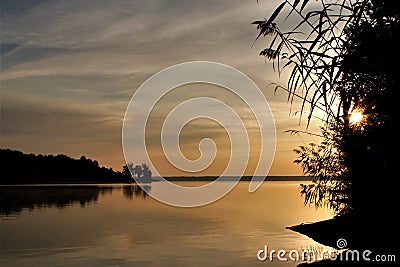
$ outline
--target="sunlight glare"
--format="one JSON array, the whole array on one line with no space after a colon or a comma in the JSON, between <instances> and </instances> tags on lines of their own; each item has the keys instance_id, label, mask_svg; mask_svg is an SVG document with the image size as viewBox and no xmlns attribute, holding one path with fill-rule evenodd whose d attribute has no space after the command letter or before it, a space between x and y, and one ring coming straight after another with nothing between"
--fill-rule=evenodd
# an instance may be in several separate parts
<instances>
[{"instance_id":1,"label":"sunlight glare","mask_svg":"<svg viewBox=\"0 0 400 267\"><path fill-rule=\"evenodd\" d=\"M358 124L362 122L364 118L364 113L363 115L362 111L358 110L354 110L351 114L349 120L350 125L354 125Z\"/></svg>"}]
</instances>

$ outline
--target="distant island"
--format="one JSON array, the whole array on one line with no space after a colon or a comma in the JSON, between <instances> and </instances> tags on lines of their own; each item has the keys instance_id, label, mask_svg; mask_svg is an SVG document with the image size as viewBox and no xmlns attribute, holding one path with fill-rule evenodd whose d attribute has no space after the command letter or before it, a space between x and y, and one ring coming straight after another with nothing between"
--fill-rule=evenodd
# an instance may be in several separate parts
<instances>
[{"instance_id":1,"label":"distant island","mask_svg":"<svg viewBox=\"0 0 400 267\"><path fill-rule=\"evenodd\" d=\"M85 156L81 156L78 160L62 154L54 156L52 155L44 155L26 154L20 151L8 149L0 149L0 159L2 166L0 184L4 185L17 184L23 184L78 183L86 183L90 184L97 183L132 183L131 176L124 172L114 171L112 168L100 167L98 161L86 158Z\"/></svg>"},{"instance_id":2,"label":"distant island","mask_svg":"<svg viewBox=\"0 0 400 267\"><path fill-rule=\"evenodd\" d=\"M123 166L122 172L113 170L112 168L107 168L99 165L98 161L81 156L78 160L62 154L56 155L27 154L20 151L8 149L0 149L0 159L2 164L0 184L5 185L32 184L80 184L125 183L131 183L134 181L129 171L128 165ZM214 181L219 176L201 176L197 177L191 176L174 176L164 178L169 181ZM309 177L301 176L268 176L265 181L300 181L309 180ZM254 177L248 176L243 176L240 181L249 181ZM231 180L235 177L227 176L220 179L227 181ZM153 182L161 179L158 177L153 177ZM132 172L135 173L135 167L131 164Z\"/></svg>"}]
</instances>

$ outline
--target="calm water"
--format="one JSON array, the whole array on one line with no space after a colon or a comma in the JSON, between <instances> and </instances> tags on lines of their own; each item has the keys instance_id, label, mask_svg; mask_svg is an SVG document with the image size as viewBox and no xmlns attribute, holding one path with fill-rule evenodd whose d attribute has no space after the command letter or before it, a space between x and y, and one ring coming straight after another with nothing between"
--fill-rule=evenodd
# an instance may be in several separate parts
<instances>
[{"instance_id":1,"label":"calm water","mask_svg":"<svg viewBox=\"0 0 400 267\"><path fill-rule=\"evenodd\" d=\"M326 210L316 210L312 207L305 207L299 194L299 181L294 182L265 182L259 190L251 194L247 192L248 182L241 182L231 193L214 203L200 208L176 208L157 202L142 191L129 186L119 186L107 187L99 186L31 187L0 188L0 266L180 266L295 266L300 262L259 262L255 253L266 245L271 249L298 250L310 248L321 248L321 245L306 237L286 229L286 226L330 218L331 214ZM156 182L147 190L162 190L162 182ZM195 186L197 182L181 182L182 185Z\"/></svg>"}]
</instances>

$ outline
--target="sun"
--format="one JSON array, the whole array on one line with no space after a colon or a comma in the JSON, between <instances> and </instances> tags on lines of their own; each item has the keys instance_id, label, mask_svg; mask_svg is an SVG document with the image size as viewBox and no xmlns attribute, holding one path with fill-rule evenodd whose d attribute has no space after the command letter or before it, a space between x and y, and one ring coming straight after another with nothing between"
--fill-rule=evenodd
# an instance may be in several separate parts
<instances>
[{"instance_id":1,"label":"sun","mask_svg":"<svg viewBox=\"0 0 400 267\"><path fill-rule=\"evenodd\" d=\"M349 121L350 125L355 125L359 124L364 120L365 116L361 110L356 109L355 111L354 109L350 115Z\"/></svg>"}]
</instances>

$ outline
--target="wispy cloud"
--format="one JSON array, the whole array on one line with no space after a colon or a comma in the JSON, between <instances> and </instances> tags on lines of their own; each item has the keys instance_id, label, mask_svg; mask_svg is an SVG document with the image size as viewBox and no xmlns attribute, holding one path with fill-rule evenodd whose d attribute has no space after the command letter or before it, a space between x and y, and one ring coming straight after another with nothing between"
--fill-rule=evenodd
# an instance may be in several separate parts
<instances>
[{"instance_id":1,"label":"wispy cloud","mask_svg":"<svg viewBox=\"0 0 400 267\"><path fill-rule=\"evenodd\" d=\"M280 130L297 123L297 118L288 118L289 108L286 104L286 95L278 93L275 97L272 89L264 88L269 79L276 80L277 76L258 54L264 43L258 42L252 49L251 45L257 33L250 22L267 16L279 1L253 1L231 0L227 1L203 0L149 0L145 1L117 0L89 0L15 1L3 0L1 11L1 103L2 147L14 146L24 150L44 152L44 147L51 147L48 152L59 152L87 151L90 156L104 160L104 164L119 168L123 163L120 140L122 120L126 106L135 90L154 73L174 64L195 60L207 60L221 62L237 68L247 74L262 88L276 117L282 118L277 126ZM295 141L285 139L285 143L278 145L279 149L291 150ZM297 170L289 166L287 174ZM213 134L220 136L219 130Z\"/></svg>"}]
</instances>

